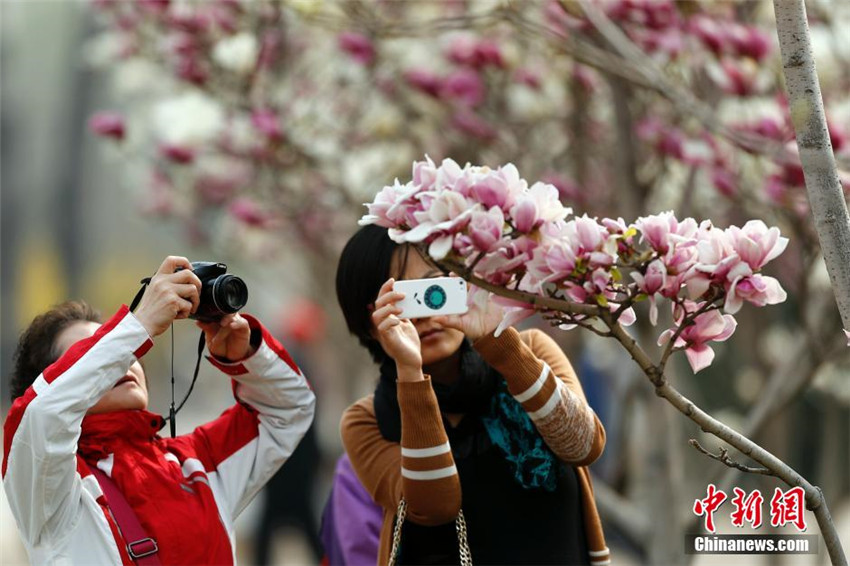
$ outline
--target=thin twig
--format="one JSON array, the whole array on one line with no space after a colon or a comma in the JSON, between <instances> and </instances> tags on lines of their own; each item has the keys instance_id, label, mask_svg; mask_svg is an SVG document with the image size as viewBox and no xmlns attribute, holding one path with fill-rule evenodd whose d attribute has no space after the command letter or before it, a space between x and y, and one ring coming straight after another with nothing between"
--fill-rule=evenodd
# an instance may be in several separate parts
<instances>
[{"instance_id":1,"label":"thin twig","mask_svg":"<svg viewBox=\"0 0 850 566\"><path fill-rule=\"evenodd\" d=\"M727 450L723 447L719 448L719 454L712 453L700 445L696 439L690 439L689 444L705 455L722 463L727 466L749 473L771 476L777 476L773 471L763 467L751 467L738 463L729 457Z\"/></svg>"}]
</instances>

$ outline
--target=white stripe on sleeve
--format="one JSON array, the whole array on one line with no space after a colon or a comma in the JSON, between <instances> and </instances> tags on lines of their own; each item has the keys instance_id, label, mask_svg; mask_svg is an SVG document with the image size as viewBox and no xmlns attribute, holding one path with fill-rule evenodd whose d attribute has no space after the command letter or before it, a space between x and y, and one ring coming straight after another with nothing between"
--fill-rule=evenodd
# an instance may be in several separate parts
<instances>
[{"instance_id":1,"label":"white stripe on sleeve","mask_svg":"<svg viewBox=\"0 0 850 566\"><path fill-rule=\"evenodd\" d=\"M543 361L543 367L540 375L536 381L527 389L514 397L520 403L524 402L530 399L541 390L549 374L550 370L549 366Z\"/></svg>"},{"instance_id":2,"label":"white stripe on sleeve","mask_svg":"<svg viewBox=\"0 0 850 566\"><path fill-rule=\"evenodd\" d=\"M457 474L457 470L455 465L435 470L421 471L417 471L409 470L403 467L402 468L402 476L414 480L433 480L445 478Z\"/></svg>"},{"instance_id":3,"label":"white stripe on sleeve","mask_svg":"<svg viewBox=\"0 0 850 566\"><path fill-rule=\"evenodd\" d=\"M449 442L444 443L444 444L432 447L419 449L415 449L402 447L401 452L402 456L414 458L423 458L437 456L450 452L451 448Z\"/></svg>"}]
</instances>

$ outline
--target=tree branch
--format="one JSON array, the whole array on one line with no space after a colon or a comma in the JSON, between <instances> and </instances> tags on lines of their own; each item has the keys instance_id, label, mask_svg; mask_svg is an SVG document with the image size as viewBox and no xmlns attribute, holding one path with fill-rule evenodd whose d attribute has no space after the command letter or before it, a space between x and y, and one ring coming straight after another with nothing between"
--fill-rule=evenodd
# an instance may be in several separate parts
<instances>
[{"instance_id":1,"label":"tree branch","mask_svg":"<svg viewBox=\"0 0 850 566\"><path fill-rule=\"evenodd\" d=\"M838 173L825 116L825 112L811 47L804 0L774 0L777 28L790 109L806 183L809 201L821 247L844 327L850 329L850 217Z\"/></svg>"}]
</instances>

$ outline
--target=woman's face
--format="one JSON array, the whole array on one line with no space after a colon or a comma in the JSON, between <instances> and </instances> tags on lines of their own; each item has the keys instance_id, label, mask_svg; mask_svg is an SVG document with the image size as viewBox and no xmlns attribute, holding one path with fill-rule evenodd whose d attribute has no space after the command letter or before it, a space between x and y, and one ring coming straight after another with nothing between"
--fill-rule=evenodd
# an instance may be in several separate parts
<instances>
[{"instance_id":1,"label":"woman's face","mask_svg":"<svg viewBox=\"0 0 850 566\"><path fill-rule=\"evenodd\" d=\"M451 328L447 328L435 322L433 318L410 319L419 334L423 367L443 360L455 353L460 347L465 336L461 331ZM404 267L404 271L399 273L404 259L405 251L404 247L400 247L395 250L391 264L391 272L398 280L419 279L442 276L441 272L429 265L425 261L415 249L409 249Z\"/></svg>"},{"instance_id":2,"label":"woman's face","mask_svg":"<svg viewBox=\"0 0 850 566\"><path fill-rule=\"evenodd\" d=\"M86 413L93 414L104 413L122 410L146 409L148 404L148 395L145 375L140 363L135 361L124 376L92 407ZM72 345L81 340L92 336L101 325L97 323L88 321L79 321L73 323L63 330L56 338L55 346L60 355L64 354Z\"/></svg>"}]
</instances>

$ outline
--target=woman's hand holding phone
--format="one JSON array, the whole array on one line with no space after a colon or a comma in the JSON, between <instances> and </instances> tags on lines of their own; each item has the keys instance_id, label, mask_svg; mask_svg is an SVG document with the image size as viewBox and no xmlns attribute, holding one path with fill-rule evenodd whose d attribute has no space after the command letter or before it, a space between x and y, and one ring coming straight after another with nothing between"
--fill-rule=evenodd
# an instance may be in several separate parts
<instances>
[{"instance_id":1,"label":"woman's hand holding phone","mask_svg":"<svg viewBox=\"0 0 850 566\"><path fill-rule=\"evenodd\" d=\"M375 337L379 342L386 353L395 360L398 368L398 380L403 381L414 381L423 379L422 368L422 360L419 336L417 331L410 319L402 319L397 316L403 311L396 303L404 298L404 294L393 290L394 279L390 278L382 285L375 303L375 308L371 316L374 327Z\"/></svg>"},{"instance_id":2,"label":"woman's hand holding phone","mask_svg":"<svg viewBox=\"0 0 850 566\"><path fill-rule=\"evenodd\" d=\"M495 331L502 320L504 315L503 308L491 300L487 300L483 305L474 302L466 313L434 317L434 321L445 327L459 330L473 342Z\"/></svg>"}]
</instances>

